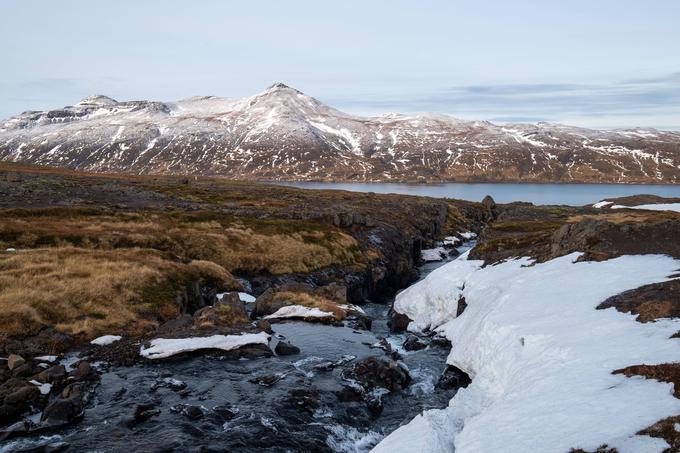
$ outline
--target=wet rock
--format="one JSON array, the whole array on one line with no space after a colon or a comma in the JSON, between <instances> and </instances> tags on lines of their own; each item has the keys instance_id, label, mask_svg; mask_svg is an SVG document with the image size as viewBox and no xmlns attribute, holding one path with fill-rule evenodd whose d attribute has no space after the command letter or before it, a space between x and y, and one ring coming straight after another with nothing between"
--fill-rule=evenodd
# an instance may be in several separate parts
<instances>
[{"instance_id":1,"label":"wet rock","mask_svg":"<svg viewBox=\"0 0 680 453\"><path fill-rule=\"evenodd\" d=\"M409 324L412 321L407 315L399 313L391 309L389 315L388 325L391 331L396 333L406 331Z\"/></svg>"},{"instance_id":2,"label":"wet rock","mask_svg":"<svg viewBox=\"0 0 680 453\"><path fill-rule=\"evenodd\" d=\"M273 385L285 377L285 374L275 374L273 375L267 375L259 376L249 379L249 382L257 384L265 387L269 387Z\"/></svg>"},{"instance_id":3,"label":"wet rock","mask_svg":"<svg viewBox=\"0 0 680 453\"><path fill-rule=\"evenodd\" d=\"M92 367L89 362L85 361L81 361L73 371L68 376L77 381L86 380L91 380L97 378L97 373Z\"/></svg>"},{"instance_id":4,"label":"wet rock","mask_svg":"<svg viewBox=\"0 0 680 453\"><path fill-rule=\"evenodd\" d=\"M128 427L132 427L149 419L155 416L160 415L161 411L157 409L156 405L151 403L145 404L140 404L136 406L133 416L126 424Z\"/></svg>"},{"instance_id":5,"label":"wet rock","mask_svg":"<svg viewBox=\"0 0 680 453\"><path fill-rule=\"evenodd\" d=\"M424 349L427 347L427 344L421 341L417 336L413 335L409 335L405 341L404 340L403 346L406 351L416 351Z\"/></svg>"},{"instance_id":6,"label":"wet rock","mask_svg":"<svg viewBox=\"0 0 680 453\"><path fill-rule=\"evenodd\" d=\"M276 354L282 356L300 354L300 349L296 346L295 346L290 343L281 341L276 344L275 350Z\"/></svg>"},{"instance_id":7,"label":"wet rock","mask_svg":"<svg viewBox=\"0 0 680 453\"><path fill-rule=\"evenodd\" d=\"M359 361L351 368L343 371L343 378L348 379L352 379L358 383L366 390L372 390L379 387L392 391L399 391L408 386L411 382L411 378L408 370L397 362L384 360L376 357L368 357Z\"/></svg>"},{"instance_id":8,"label":"wet rock","mask_svg":"<svg viewBox=\"0 0 680 453\"><path fill-rule=\"evenodd\" d=\"M86 403L87 389L85 385L81 383L75 383L67 386L57 398L50 402L43 412L41 420L45 424L49 426L60 426L72 422L81 416Z\"/></svg>"},{"instance_id":9,"label":"wet rock","mask_svg":"<svg viewBox=\"0 0 680 453\"><path fill-rule=\"evenodd\" d=\"M255 324L256 328L267 333L271 335L272 334L274 333L272 329L271 324L268 320L263 319L259 319Z\"/></svg>"},{"instance_id":10,"label":"wet rock","mask_svg":"<svg viewBox=\"0 0 680 453\"><path fill-rule=\"evenodd\" d=\"M349 327L356 329L370 331L372 326L372 319L362 314L358 313L353 313L352 320L350 318Z\"/></svg>"},{"instance_id":11,"label":"wet rock","mask_svg":"<svg viewBox=\"0 0 680 453\"><path fill-rule=\"evenodd\" d=\"M436 387L445 390L465 388L472 382L468 374L456 367L448 364L447 367L437 382Z\"/></svg>"},{"instance_id":12,"label":"wet rock","mask_svg":"<svg viewBox=\"0 0 680 453\"><path fill-rule=\"evenodd\" d=\"M9 370L13 370L18 367L26 363L25 359L19 355L17 354L10 354L7 360L7 365L9 369Z\"/></svg>"},{"instance_id":13,"label":"wet rock","mask_svg":"<svg viewBox=\"0 0 680 453\"><path fill-rule=\"evenodd\" d=\"M50 367L36 375L36 380L43 383L53 383L65 379L67 375L65 367L62 365L55 365Z\"/></svg>"},{"instance_id":14,"label":"wet rock","mask_svg":"<svg viewBox=\"0 0 680 453\"><path fill-rule=\"evenodd\" d=\"M320 395L318 390L314 388L299 388L289 390L287 401L299 409L307 411L311 413L320 405Z\"/></svg>"},{"instance_id":15,"label":"wet rock","mask_svg":"<svg viewBox=\"0 0 680 453\"><path fill-rule=\"evenodd\" d=\"M29 363L24 363L16 367L12 371L12 376L16 378L26 378L33 375L35 372L33 365Z\"/></svg>"},{"instance_id":16,"label":"wet rock","mask_svg":"<svg viewBox=\"0 0 680 453\"><path fill-rule=\"evenodd\" d=\"M227 421L233 419L239 413L239 409L234 407L223 405L213 407L212 411L217 415L224 421Z\"/></svg>"},{"instance_id":17,"label":"wet rock","mask_svg":"<svg viewBox=\"0 0 680 453\"><path fill-rule=\"evenodd\" d=\"M431 343L432 345L448 349L450 349L452 346L451 342L447 338L442 336L437 335L432 338Z\"/></svg>"},{"instance_id":18,"label":"wet rock","mask_svg":"<svg viewBox=\"0 0 680 453\"><path fill-rule=\"evenodd\" d=\"M363 400L363 389L352 386L343 385L342 389L334 393L340 402L358 402Z\"/></svg>"},{"instance_id":19,"label":"wet rock","mask_svg":"<svg viewBox=\"0 0 680 453\"><path fill-rule=\"evenodd\" d=\"M203 418L205 414L202 408L198 406L192 405L178 404L171 407L171 411L180 413L184 415L188 418L192 420L197 420Z\"/></svg>"},{"instance_id":20,"label":"wet rock","mask_svg":"<svg viewBox=\"0 0 680 453\"><path fill-rule=\"evenodd\" d=\"M0 429L0 442L1 442L16 436L20 436L28 434L32 425L32 423L26 420L22 420L5 427Z\"/></svg>"}]
</instances>

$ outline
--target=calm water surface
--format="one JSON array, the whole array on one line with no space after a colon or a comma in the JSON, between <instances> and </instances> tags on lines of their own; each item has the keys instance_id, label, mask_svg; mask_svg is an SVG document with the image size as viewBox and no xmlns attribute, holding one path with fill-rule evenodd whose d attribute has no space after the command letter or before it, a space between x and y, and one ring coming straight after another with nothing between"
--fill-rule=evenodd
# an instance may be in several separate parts
<instances>
[{"instance_id":1,"label":"calm water surface","mask_svg":"<svg viewBox=\"0 0 680 453\"><path fill-rule=\"evenodd\" d=\"M496 202L505 203L516 201L524 201L536 204L556 204L580 206L594 203L603 199L638 194L650 194L668 197L680 197L680 185L639 185L617 184L475 184L460 183L426 184L370 183L282 182L278 184L311 189L336 189L357 192L391 193L437 197L443 197L461 199L473 201L481 201L484 196L491 195Z\"/></svg>"}]
</instances>

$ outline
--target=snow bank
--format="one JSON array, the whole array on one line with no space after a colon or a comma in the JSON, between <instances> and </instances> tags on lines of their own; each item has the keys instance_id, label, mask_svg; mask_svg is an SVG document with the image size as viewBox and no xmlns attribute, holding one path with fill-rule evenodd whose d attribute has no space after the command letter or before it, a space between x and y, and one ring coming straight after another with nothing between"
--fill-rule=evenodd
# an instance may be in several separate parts
<instances>
[{"instance_id":1,"label":"snow bank","mask_svg":"<svg viewBox=\"0 0 680 453\"><path fill-rule=\"evenodd\" d=\"M96 345L102 346L111 344L117 341L121 340L122 337L117 335L105 335L97 338L91 341L90 343Z\"/></svg>"},{"instance_id":2,"label":"snow bank","mask_svg":"<svg viewBox=\"0 0 680 453\"><path fill-rule=\"evenodd\" d=\"M611 206L612 209L638 209L660 211L671 211L680 212L680 203L661 203L657 204L646 204L634 206L630 206L616 205Z\"/></svg>"},{"instance_id":3,"label":"snow bank","mask_svg":"<svg viewBox=\"0 0 680 453\"><path fill-rule=\"evenodd\" d=\"M614 203L610 201L601 201L592 205L593 208L602 208L612 204Z\"/></svg>"},{"instance_id":4,"label":"snow bank","mask_svg":"<svg viewBox=\"0 0 680 453\"><path fill-rule=\"evenodd\" d=\"M647 284L663 281L680 267L680 262L665 256L626 256L603 262L574 262L578 253L528 267L529 259L514 260L470 272L464 282L462 293L468 304L465 313L438 328L454 345L446 362L471 374L472 384L457 393L444 413L434 413L438 423L417 418L394 432L376 447L376 452L451 451L450 442L454 443L456 452L564 452L577 447L593 450L605 443L622 451L661 451L666 442L634 434L659 420L680 412L680 401L672 396L672 384L641 378L610 374L613 370L641 363L654 364L678 361L678 340L668 338L680 328L680 320L663 320L644 324L633 321L635 317L612 310L594 310L607 297ZM460 269L452 266L438 278L447 287ZM436 287L434 278L429 286Z\"/></svg>"},{"instance_id":5,"label":"snow bank","mask_svg":"<svg viewBox=\"0 0 680 453\"><path fill-rule=\"evenodd\" d=\"M437 247L432 249L425 249L421 250L421 259L426 262L437 261L442 261L446 256L447 252L445 248L441 247Z\"/></svg>"},{"instance_id":6,"label":"snow bank","mask_svg":"<svg viewBox=\"0 0 680 453\"><path fill-rule=\"evenodd\" d=\"M473 232L459 232L459 235L463 237L463 238L467 240L471 240L477 237L477 234Z\"/></svg>"},{"instance_id":7,"label":"snow bank","mask_svg":"<svg viewBox=\"0 0 680 453\"><path fill-rule=\"evenodd\" d=\"M290 305L278 309L275 313L265 316L264 319L281 318L298 318L317 317L319 318L334 317L334 313L323 311L317 308L312 308L299 305Z\"/></svg>"},{"instance_id":8,"label":"snow bank","mask_svg":"<svg viewBox=\"0 0 680 453\"><path fill-rule=\"evenodd\" d=\"M205 337L194 337L179 339L169 339L159 338L151 340L149 348L140 347L140 355L147 358L152 359L166 358L181 353L194 351L204 349L220 349L225 351L229 351L246 345L255 344L261 344L268 345L269 339L269 335L265 332L261 332L256 334L246 333L239 335L216 335Z\"/></svg>"},{"instance_id":9,"label":"snow bank","mask_svg":"<svg viewBox=\"0 0 680 453\"><path fill-rule=\"evenodd\" d=\"M467 252L454 260L432 271L427 277L404 290L396 296L393 308L399 313L407 315L413 321L408 325L408 330L414 332L421 332L428 329L433 329L456 317L458 301L466 281L470 274L481 267L484 261L467 261L468 252Z\"/></svg>"}]
</instances>

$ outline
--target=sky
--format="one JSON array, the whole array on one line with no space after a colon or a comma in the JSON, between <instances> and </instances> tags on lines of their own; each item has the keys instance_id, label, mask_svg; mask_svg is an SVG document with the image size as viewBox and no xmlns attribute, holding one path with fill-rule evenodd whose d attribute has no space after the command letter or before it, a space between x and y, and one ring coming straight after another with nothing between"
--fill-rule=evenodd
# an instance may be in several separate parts
<instances>
[{"instance_id":1,"label":"sky","mask_svg":"<svg viewBox=\"0 0 680 453\"><path fill-rule=\"evenodd\" d=\"M254 95L275 82L284 82L342 111L364 115L433 111L462 118L507 122L551 121L590 127L651 127L680 130L680 0L564 0L406 1L402 0L284 1L182 1L0 0L0 119L28 110L40 110L70 105L91 94L104 94L119 100L147 99L169 101L196 95L239 97Z\"/></svg>"}]
</instances>

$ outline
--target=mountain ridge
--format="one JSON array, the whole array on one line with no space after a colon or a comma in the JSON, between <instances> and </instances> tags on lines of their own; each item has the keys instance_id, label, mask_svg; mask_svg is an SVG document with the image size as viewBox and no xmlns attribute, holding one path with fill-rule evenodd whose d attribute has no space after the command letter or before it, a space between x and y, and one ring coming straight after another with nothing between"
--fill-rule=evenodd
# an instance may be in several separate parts
<instances>
[{"instance_id":1,"label":"mountain ridge","mask_svg":"<svg viewBox=\"0 0 680 453\"><path fill-rule=\"evenodd\" d=\"M147 174L195 174L239 179L392 182L562 182L587 183L680 183L680 133L646 128L597 130L552 123L511 123L498 125L487 121L464 120L436 113L399 114L365 117L344 113L277 81L259 94L241 99L200 96L169 102L147 101L119 101L103 95L88 96L75 105L46 111L29 111L0 122L0 160L63 167L89 171Z\"/></svg>"}]
</instances>

